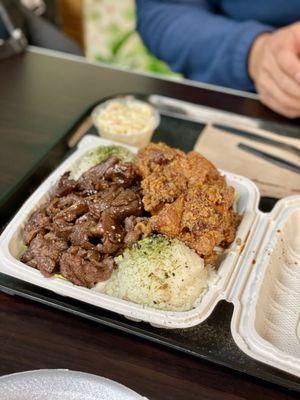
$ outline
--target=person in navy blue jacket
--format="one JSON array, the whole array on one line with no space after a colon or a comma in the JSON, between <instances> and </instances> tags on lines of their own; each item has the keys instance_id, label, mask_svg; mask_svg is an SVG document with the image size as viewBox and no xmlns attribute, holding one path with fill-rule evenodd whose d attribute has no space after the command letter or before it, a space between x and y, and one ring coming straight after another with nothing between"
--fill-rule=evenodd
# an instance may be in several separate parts
<instances>
[{"instance_id":1,"label":"person in navy blue jacket","mask_svg":"<svg viewBox=\"0 0 300 400\"><path fill-rule=\"evenodd\" d=\"M167 62L174 71L181 72L186 78L248 91L257 91L263 103L275 111L291 118L300 117L300 21L300 0L167 0L137 0L137 29L149 50L159 58Z\"/></svg>"}]
</instances>

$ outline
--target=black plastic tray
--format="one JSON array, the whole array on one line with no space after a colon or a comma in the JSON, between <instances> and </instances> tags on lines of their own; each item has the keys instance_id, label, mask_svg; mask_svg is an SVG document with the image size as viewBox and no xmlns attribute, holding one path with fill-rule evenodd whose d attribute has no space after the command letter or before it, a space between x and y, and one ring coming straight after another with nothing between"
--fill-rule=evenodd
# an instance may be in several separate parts
<instances>
[{"instance_id":1,"label":"black plastic tray","mask_svg":"<svg viewBox=\"0 0 300 400\"><path fill-rule=\"evenodd\" d=\"M116 314L72 299L61 296L39 287L5 275L0 273L0 290L11 295L18 295L94 321L100 324L114 328L192 355L206 360L295 391L300 392L300 380L296 377L259 362L245 355L234 343L230 330L230 324L233 308L232 304L222 301L217 305L213 313L206 321L195 327L182 330L170 330L155 328L146 323L134 322ZM204 125L174 117L161 115L161 123L159 128L153 136L153 141L162 141L187 151L192 149ZM37 171L29 177L26 185L15 192L10 202L10 211L15 210L38 185L45 176L64 158L68 156L72 150L67 151L66 143L69 133L65 137L49 154ZM267 198L261 198L260 208L264 211L270 211L277 199ZM90 134L97 134L95 128L91 128L86 132Z\"/></svg>"}]
</instances>

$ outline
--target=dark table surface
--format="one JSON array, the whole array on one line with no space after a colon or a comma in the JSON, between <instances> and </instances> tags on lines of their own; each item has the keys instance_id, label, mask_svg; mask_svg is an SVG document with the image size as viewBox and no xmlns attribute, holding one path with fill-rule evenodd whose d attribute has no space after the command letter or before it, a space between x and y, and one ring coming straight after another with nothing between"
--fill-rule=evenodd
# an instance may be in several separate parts
<instances>
[{"instance_id":1,"label":"dark table surface","mask_svg":"<svg viewBox=\"0 0 300 400\"><path fill-rule=\"evenodd\" d=\"M107 377L122 383L151 399L253 399L285 399L300 398L296 394L194 358L95 324L27 300L0 293L0 374L43 368L65 368L87 372ZM56 54L32 49L25 54L0 62L0 201L4 201L13 194L33 168L66 133L86 110L101 99L122 93L145 94L162 94L278 123L287 123L284 119L269 111L253 98L205 88L199 85L181 84L146 76L123 72L60 56ZM0 213L3 219L8 218L7 209L1 208ZM289 124L297 128L297 121Z\"/></svg>"}]
</instances>

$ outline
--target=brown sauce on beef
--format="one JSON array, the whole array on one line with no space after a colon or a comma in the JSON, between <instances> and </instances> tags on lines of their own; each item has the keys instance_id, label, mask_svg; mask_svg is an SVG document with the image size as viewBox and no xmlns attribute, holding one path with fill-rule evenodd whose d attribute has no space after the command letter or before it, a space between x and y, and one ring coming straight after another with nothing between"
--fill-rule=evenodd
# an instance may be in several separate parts
<instances>
[{"instance_id":1,"label":"brown sauce on beef","mask_svg":"<svg viewBox=\"0 0 300 400\"><path fill-rule=\"evenodd\" d=\"M113 271L114 265L113 257L122 253L125 247L129 247L144 236L151 234L151 229L143 208L140 186L140 179L139 171L133 163L122 163L114 156L86 171L77 181L70 178L70 173L66 172L61 178L48 204L42 206L32 214L24 228L24 241L28 247L21 260L32 267L40 270L43 275L47 277L57 273L63 276L74 284L91 288L97 283L108 279Z\"/></svg>"}]
</instances>

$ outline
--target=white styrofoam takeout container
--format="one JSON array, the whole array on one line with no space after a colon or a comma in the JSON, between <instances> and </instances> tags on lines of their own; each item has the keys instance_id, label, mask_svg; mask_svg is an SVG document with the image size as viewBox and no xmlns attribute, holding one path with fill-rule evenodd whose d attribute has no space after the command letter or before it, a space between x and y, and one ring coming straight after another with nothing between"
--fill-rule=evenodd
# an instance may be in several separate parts
<instances>
[{"instance_id":1,"label":"white styrofoam takeout container","mask_svg":"<svg viewBox=\"0 0 300 400\"><path fill-rule=\"evenodd\" d=\"M198 305L192 310L183 312L163 311L150 308L112 297L102 293L103 285L98 285L93 290L76 286L65 280L58 278L46 278L38 271L19 261L22 245L23 227L31 213L47 200L54 186L64 172L73 168L89 150L102 145L113 145L113 142L92 136L85 136L78 145L78 149L53 172L28 199L1 235L0 250L0 272L50 290L61 295L70 297L123 315L131 319L148 322L155 326L170 328L188 328L203 322L212 312L216 304L221 300L226 300L235 304L231 327L233 337L239 347L251 357L291 373L300 377L300 196L293 196L280 200L270 214L264 214L258 210L259 192L256 186L246 178L223 171L229 185L233 186L239 194L237 205L238 212L243 215L235 240L227 251L214 279ZM136 153L137 149L123 145Z\"/></svg>"}]
</instances>

